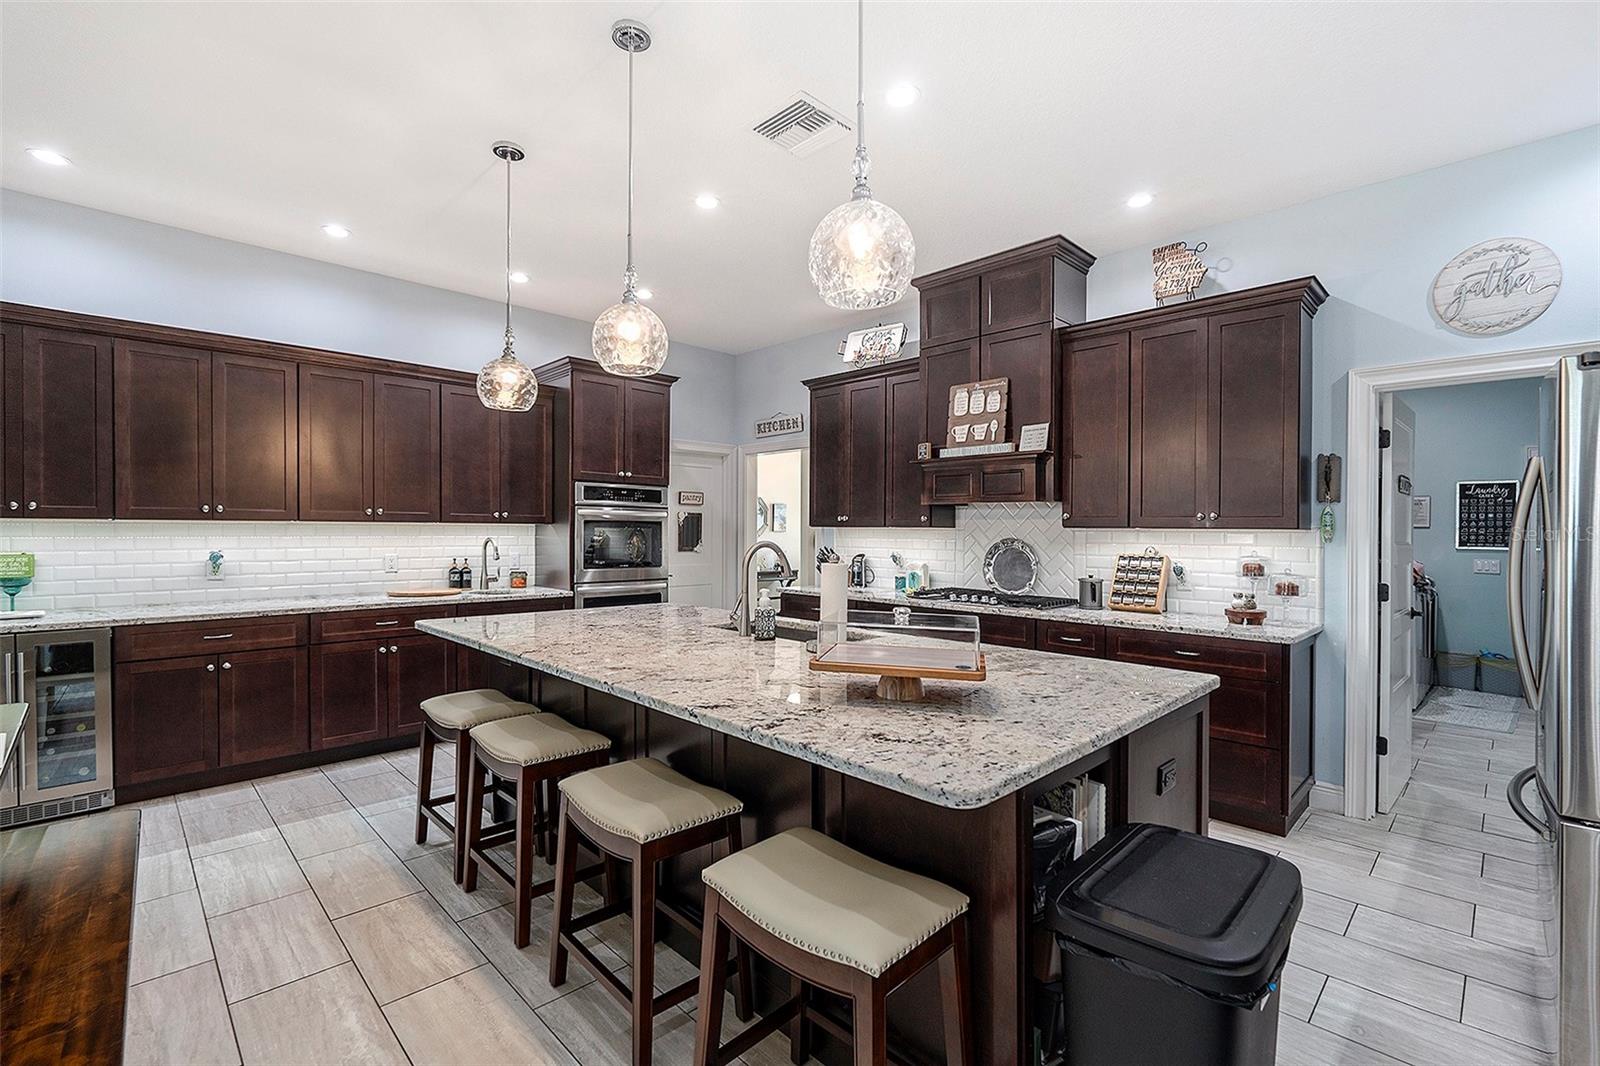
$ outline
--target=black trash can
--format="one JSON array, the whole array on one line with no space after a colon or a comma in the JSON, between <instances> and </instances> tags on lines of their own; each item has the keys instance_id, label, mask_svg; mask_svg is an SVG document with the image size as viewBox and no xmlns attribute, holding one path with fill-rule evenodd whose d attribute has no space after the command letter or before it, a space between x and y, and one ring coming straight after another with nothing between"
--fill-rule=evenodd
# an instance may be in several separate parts
<instances>
[{"instance_id":1,"label":"black trash can","mask_svg":"<svg viewBox=\"0 0 1600 1066\"><path fill-rule=\"evenodd\" d=\"M1302 901L1300 873L1291 863L1257 850L1160 826L1133 824L1118 828L1087 853L1055 899L1047 918L1061 943L1066 1004L1066 1061L1071 1064L1194 1064L1198 1066L1272 1066L1275 1059L1279 1004L1279 980Z\"/></svg>"}]
</instances>

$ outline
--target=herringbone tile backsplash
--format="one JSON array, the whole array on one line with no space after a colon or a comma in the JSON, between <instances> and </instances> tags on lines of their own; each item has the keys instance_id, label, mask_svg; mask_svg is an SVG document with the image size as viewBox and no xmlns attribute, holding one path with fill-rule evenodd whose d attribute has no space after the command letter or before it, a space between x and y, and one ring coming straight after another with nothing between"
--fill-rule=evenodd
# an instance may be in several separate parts
<instances>
[{"instance_id":1,"label":"herringbone tile backsplash","mask_svg":"<svg viewBox=\"0 0 1600 1066\"><path fill-rule=\"evenodd\" d=\"M958 508L955 529L841 529L834 532L834 546L846 562L856 553L865 553L875 573L874 588L893 589L896 570L889 553L898 551L908 565L927 563L935 585L982 586L983 557L991 544L1004 537L1017 537L1029 543L1041 560L1036 593L1076 596L1078 576L1109 577L1117 554L1155 547L1183 569L1183 580L1169 583L1167 610L1186 613L1219 613L1236 591L1247 590L1250 584L1239 576L1241 558L1253 552L1265 560L1270 578L1255 591L1272 620L1311 623L1321 621L1322 548L1315 530L1267 531L1075 530L1061 528L1058 503L973 505ZM1298 598L1273 597L1272 588L1283 575L1291 576L1302 592Z\"/></svg>"}]
</instances>

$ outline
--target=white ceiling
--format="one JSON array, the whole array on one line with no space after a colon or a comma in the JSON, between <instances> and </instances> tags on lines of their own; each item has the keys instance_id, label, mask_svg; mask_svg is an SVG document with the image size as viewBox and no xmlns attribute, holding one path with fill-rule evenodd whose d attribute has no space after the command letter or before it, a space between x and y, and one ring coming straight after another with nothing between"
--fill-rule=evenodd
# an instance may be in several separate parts
<instances>
[{"instance_id":1,"label":"white ceiling","mask_svg":"<svg viewBox=\"0 0 1600 1066\"><path fill-rule=\"evenodd\" d=\"M849 195L849 140L797 159L755 137L750 127L801 89L848 114L854 99L854 3L234 4L11 2L0 8L0 185L489 298L501 292L503 179L488 144L509 137L530 150L517 172L516 264L533 276L514 293L518 303L587 320L618 297L623 259L625 57L608 40L611 21L627 15L648 22L656 45L638 59L637 246L639 268L674 339L734 353L836 327L845 320L817 299L806 276L806 243L818 218ZM875 193L909 220L923 272L1060 231L1098 255L1600 122L1595 3L1252 3L874 3L867 6L869 136ZM922 100L905 111L884 107L883 90L906 78L923 88ZM45 168L22 152L31 145L55 146L76 164ZM318 226L336 218L355 234L341 243L323 237ZM1122 201L1141 188L1156 192L1154 206L1133 212ZM706 189L723 197L719 211L701 212L691 200Z\"/></svg>"}]
</instances>

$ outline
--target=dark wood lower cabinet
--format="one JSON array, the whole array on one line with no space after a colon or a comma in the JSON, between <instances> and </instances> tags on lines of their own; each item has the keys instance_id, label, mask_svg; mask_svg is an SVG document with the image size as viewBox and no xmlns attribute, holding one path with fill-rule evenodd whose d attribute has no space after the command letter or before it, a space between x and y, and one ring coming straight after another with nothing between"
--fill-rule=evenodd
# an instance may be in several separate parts
<instances>
[{"instance_id":1,"label":"dark wood lower cabinet","mask_svg":"<svg viewBox=\"0 0 1600 1066\"><path fill-rule=\"evenodd\" d=\"M385 698L386 660L379 650L388 646L388 641L365 640L313 646L310 652L310 740L312 749L321 750L385 738L388 734L388 710Z\"/></svg>"},{"instance_id":2,"label":"dark wood lower cabinet","mask_svg":"<svg viewBox=\"0 0 1600 1066\"><path fill-rule=\"evenodd\" d=\"M455 690L456 645L433 636L420 635L395 639L387 647L385 698L388 706L388 736L397 737L416 733L423 721L420 701Z\"/></svg>"},{"instance_id":3,"label":"dark wood lower cabinet","mask_svg":"<svg viewBox=\"0 0 1600 1066\"><path fill-rule=\"evenodd\" d=\"M308 653L303 646L228 654L219 657L217 681L218 745L220 766L241 765L306 752L309 748L308 677Z\"/></svg>"},{"instance_id":4,"label":"dark wood lower cabinet","mask_svg":"<svg viewBox=\"0 0 1600 1066\"><path fill-rule=\"evenodd\" d=\"M113 688L114 782L117 787L204 772L218 765L217 727L218 715L217 665L215 656L193 656L181 658L119 663L114 669Z\"/></svg>"}]
</instances>

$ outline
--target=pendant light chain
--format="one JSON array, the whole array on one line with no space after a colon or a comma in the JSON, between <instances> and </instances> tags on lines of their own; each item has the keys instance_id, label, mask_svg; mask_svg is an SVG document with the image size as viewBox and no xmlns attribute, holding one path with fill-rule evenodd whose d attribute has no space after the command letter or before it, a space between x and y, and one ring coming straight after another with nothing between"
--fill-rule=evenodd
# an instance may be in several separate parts
<instances>
[{"instance_id":1,"label":"pendant light chain","mask_svg":"<svg viewBox=\"0 0 1600 1066\"><path fill-rule=\"evenodd\" d=\"M858 0L858 59L857 144L853 166L855 181L852 199L868 199L871 195L867 180L870 164L867 153L865 133L864 80L864 0Z\"/></svg>"},{"instance_id":2,"label":"pendant light chain","mask_svg":"<svg viewBox=\"0 0 1600 1066\"><path fill-rule=\"evenodd\" d=\"M515 357L512 315L512 277L513 205L512 164L526 157L521 147L511 141L497 141L491 147L492 154L505 164L505 253L503 282L505 287L504 331L502 353L479 370L476 386L480 402L491 411L523 412L532 408L538 397L538 384L535 373Z\"/></svg>"},{"instance_id":3,"label":"pendant light chain","mask_svg":"<svg viewBox=\"0 0 1600 1066\"><path fill-rule=\"evenodd\" d=\"M628 54L627 167L627 213L625 288L625 297L634 295L636 280L633 247L634 169L634 64L635 52L629 48Z\"/></svg>"},{"instance_id":4,"label":"pendant light chain","mask_svg":"<svg viewBox=\"0 0 1600 1066\"><path fill-rule=\"evenodd\" d=\"M506 297L505 320L505 353L511 354L513 346L511 278L512 234L512 160L508 154L505 160L506 176L506 258L505 281Z\"/></svg>"}]
</instances>

